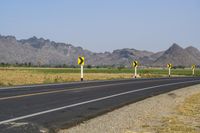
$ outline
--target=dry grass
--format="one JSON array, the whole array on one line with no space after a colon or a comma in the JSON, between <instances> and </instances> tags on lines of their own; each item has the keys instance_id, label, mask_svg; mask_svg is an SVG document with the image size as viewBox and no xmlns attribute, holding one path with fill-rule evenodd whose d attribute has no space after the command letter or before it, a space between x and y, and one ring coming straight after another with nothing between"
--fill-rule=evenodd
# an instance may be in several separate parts
<instances>
[{"instance_id":1,"label":"dry grass","mask_svg":"<svg viewBox=\"0 0 200 133\"><path fill-rule=\"evenodd\" d=\"M51 83L70 82L75 81L79 81L80 79L80 74L78 73L35 73L34 71L22 70L8 70L4 69L6 70L0 70L0 86L8 86L17 85L32 84L36 84ZM131 78L132 74L117 73L113 74L101 73L87 73L85 74L84 75L84 80L105 80L116 79L120 79Z\"/></svg>"},{"instance_id":2,"label":"dry grass","mask_svg":"<svg viewBox=\"0 0 200 133\"><path fill-rule=\"evenodd\" d=\"M158 132L159 133L200 133L200 93L193 95L185 99L184 103L179 105L177 108L176 113L166 117L163 117L161 120L161 124L157 126L154 127L154 131Z\"/></svg>"},{"instance_id":3,"label":"dry grass","mask_svg":"<svg viewBox=\"0 0 200 133\"><path fill-rule=\"evenodd\" d=\"M178 107L178 110L181 115L188 116L198 117L200 120L200 94L196 94L186 99L183 105Z\"/></svg>"},{"instance_id":4,"label":"dry grass","mask_svg":"<svg viewBox=\"0 0 200 133\"><path fill-rule=\"evenodd\" d=\"M169 117L163 117L162 122L161 120L162 125L156 126L154 127L154 131L160 133L199 133L199 131L198 131L191 125L187 125L185 122L184 120L184 122L180 120L179 119L179 118L175 116L171 116Z\"/></svg>"},{"instance_id":5,"label":"dry grass","mask_svg":"<svg viewBox=\"0 0 200 133\"><path fill-rule=\"evenodd\" d=\"M62 72L52 72L34 71L40 68L32 69L25 68L27 69L17 68L3 68L1 69L0 70L0 86L9 86L20 85L35 84L54 83L71 82L76 81L80 81L80 73L71 73L67 72L67 73L60 71ZM133 74L131 73L85 73L84 76L84 80L103 80L122 79L129 79L133 77ZM144 78L157 77L162 77L162 75L154 74L142 74L137 76L140 78L140 77ZM58 70L64 70L61 68L62 69L54 68Z\"/></svg>"}]
</instances>

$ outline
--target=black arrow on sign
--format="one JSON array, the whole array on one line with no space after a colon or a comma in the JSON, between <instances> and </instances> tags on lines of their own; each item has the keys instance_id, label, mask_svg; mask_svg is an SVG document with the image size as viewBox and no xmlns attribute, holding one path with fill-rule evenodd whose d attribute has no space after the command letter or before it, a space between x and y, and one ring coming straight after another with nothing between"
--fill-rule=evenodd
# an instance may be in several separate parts
<instances>
[{"instance_id":1,"label":"black arrow on sign","mask_svg":"<svg viewBox=\"0 0 200 133\"><path fill-rule=\"evenodd\" d=\"M83 61L82 57L80 57L78 58L82 61L79 63L80 65L84 62Z\"/></svg>"},{"instance_id":2,"label":"black arrow on sign","mask_svg":"<svg viewBox=\"0 0 200 133\"><path fill-rule=\"evenodd\" d=\"M134 62L134 66L136 67L137 66L137 62L135 60Z\"/></svg>"}]
</instances>

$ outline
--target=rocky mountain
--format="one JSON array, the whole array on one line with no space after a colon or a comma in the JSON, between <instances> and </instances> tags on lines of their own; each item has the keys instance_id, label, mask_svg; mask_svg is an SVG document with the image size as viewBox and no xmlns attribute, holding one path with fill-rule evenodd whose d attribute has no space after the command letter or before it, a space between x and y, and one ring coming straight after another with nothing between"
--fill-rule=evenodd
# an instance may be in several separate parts
<instances>
[{"instance_id":1,"label":"rocky mountain","mask_svg":"<svg viewBox=\"0 0 200 133\"><path fill-rule=\"evenodd\" d=\"M153 64L155 66L162 66L170 62L171 63L175 66L183 65L184 66L191 66L193 64L200 64L199 56L200 57L198 54L200 54L199 50L195 48L191 47L189 47L185 49L184 49L177 44L174 43L171 47L162 54Z\"/></svg>"},{"instance_id":2,"label":"rocky mountain","mask_svg":"<svg viewBox=\"0 0 200 133\"><path fill-rule=\"evenodd\" d=\"M6 63L13 64L30 63L33 65L49 65L53 66L66 64L67 65L76 65L78 56L85 56L87 65L102 66L104 65L115 66L125 65L126 67L130 67L133 60L139 60L140 64L144 66L162 66L170 62L176 65L181 65L200 64L200 54L199 50L193 47L189 47L185 49L182 48L176 44L173 44L168 50L161 52L155 53L147 51L143 51L134 49L127 49L129 48L115 50L112 52L97 53L84 49L80 47L76 47L70 44L60 43L55 42L47 39L34 37L28 39L18 40L13 36L0 36L0 63Z\"/></svg>"},{"instance_id":3,"label":"rocky mountain","mask_svg":"<svg viewBox=\"0 0 200 133\"><path fill-rule=\"evenodd\" d=\"M191 46L189 48L188 46L185 50L190 54L197 60L199 61L200 59L200 51L198 49Z\"/></svg>"}]
</instances>

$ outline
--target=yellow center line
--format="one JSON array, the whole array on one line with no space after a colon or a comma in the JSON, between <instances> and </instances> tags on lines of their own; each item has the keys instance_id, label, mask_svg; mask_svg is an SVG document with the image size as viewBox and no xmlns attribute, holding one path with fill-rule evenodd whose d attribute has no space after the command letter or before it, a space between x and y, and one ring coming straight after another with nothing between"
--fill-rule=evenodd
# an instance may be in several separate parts
<instances>
[{"instance_id":1,"label":"yellow center line","mask_svg":"<svg viewBox=\"0 0 200 133\"><path fill-rule=\"evenodd\" d=\"M18 98L27 97L31 96L40 95L48 94L62 92L69 91L69 89L67 90L59 90L53 91L43 92L35 93L20 95L14 96L4 97L0 98L0 100L5 100Z\"/></svg>"},{"instance_id":2,"label":"yellow center line","mask_svg":"<svg viewBox=\"0 0 200 133\"><path fill-rule=\"evenodd\" d=\"M4 97L0 98L0 101L5 100L19 98L32 96L41 95L56 93L62 92L73 91L77 91L77 89L82 90L100 87L107 87L111 86L115 85L113 86L122 85L129 84L138 83L151 82L153 81L141 81L135 82L129 81L131 82L119 83L115 83L102 85L92 86L83 87L79 88L67 89L61 90L49 91L34 93L27 94L21 95L12 96ZM156 81L161 81L159 80L153 80Z\"/></svg>"},{"instance_id":3,"label":"yellow center line","mask_svg":"<svg viewBox=\"0 0 200 133\"><path fill-rule=\"evenodd\" d=\"M70 89L60 90L52 91L44 92L32 93L28 94L20 95L13 96L5 97L0 98L0 101L3 100L13 99L18 98L26 97L40 95L49 94L63 92L74 90L75 91L76 90L77 92L77 89L82 89L80 90L93 88L100 87L107 87L105 86L109 87L107 86L119 85L130 84L134 82L127 82L125 83L112 84L100 85L96 86L92 86L77 88Z\"/></svg>"}]
</instances>

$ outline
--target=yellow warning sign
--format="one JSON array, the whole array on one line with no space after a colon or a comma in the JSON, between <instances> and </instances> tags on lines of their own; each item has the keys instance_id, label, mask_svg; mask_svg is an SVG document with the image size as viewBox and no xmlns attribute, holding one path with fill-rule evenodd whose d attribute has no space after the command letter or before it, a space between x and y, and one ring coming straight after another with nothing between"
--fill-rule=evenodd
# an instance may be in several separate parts
<instances>
[{"instance_id":1,"label":"yellow warning sign","mask_svg":"<svg viewBox=\"0 0 200 133\"><path fill-rule=\"evenodd\" d=\"M168 63L170 64L167 64L168 69L169 68L172 68L172 64Z\"/></svg>"},{"instance_id":2,"label":"yellow warning sign","mask_svg":"<svg viewBox=\"0 0 200 133\"><path fill-rule=\"evenodd\" d=\"M133 67L137 67L139 65L138 61L133 61Z\"/></svg>"},{"instance_id":3,"label":"yellow warning sign","mask_svg":"<svg viewBox=\"0 0 200 133\"><path fill-rule=\"evenodd\" d=\"M78 65L84 65L85 58L80 56L78 58Z\"/></svg>"},{"instance_id":4,"label":"yellow warning sign","mask_svg":"<svg viewBox=\"0 0 200 133\"><path fill-rule=\"evenodd\" d=\"M194 63L192 66L192 69L195 69L196 67L196 65Z\"/></svg>"}]
</instances>

